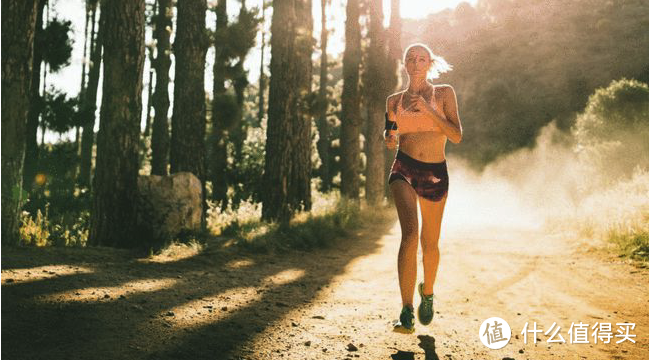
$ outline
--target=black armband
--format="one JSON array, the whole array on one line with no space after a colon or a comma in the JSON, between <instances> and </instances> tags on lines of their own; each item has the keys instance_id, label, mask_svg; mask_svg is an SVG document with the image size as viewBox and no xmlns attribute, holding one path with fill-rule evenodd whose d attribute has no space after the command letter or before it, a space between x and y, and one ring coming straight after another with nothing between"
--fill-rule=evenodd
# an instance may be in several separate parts
<instances>
[{"instance_id":1,"label":"black armband","mask_svg":"<svg viewBox=\"0 0 649 360\"><path fill-rule=\"evenodd\" d=\"M390 121L388 118L388 114L389 113L385 112L385 130L396 130L398 129L397 124L395 121Z\"/></svg>"}]
</instances>

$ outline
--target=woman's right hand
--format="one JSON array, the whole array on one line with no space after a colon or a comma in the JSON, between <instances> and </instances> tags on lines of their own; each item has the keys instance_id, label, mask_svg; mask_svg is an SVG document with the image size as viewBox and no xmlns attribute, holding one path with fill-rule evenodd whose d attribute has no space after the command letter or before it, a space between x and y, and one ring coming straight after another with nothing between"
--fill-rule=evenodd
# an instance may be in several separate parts
<instances>
[{"instance_id":1,"label":"woman's right hand","mask_svg":"<svg viewBox=\"0 0 649 360\"><path fill-rule=\"evenodd\" d=\"M395 149L397 145L398 141L397 134L396 136L396 131L385 131L384 136L386 147L391 150Z\"/></svg>"}]
</instances>

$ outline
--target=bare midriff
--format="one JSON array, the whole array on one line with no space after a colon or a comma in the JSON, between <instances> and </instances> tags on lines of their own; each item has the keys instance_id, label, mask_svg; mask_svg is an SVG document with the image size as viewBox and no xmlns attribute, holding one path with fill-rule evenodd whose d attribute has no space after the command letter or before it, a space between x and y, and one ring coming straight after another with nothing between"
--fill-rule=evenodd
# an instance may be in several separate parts
<instances>
[{"instance_id":1,"label":"bare midriff","mask_svg":"<svg viewBox=\"0 0 649 360\"><path fill-rule=\"evenodd\" d=\"M413 158L425 162L441 162L445 160L445 147L447 139L446 135L440 131L427 131L423 132L416 132L403 134L399 135L399 151L401 151Z\"/></svg>"}]
</instances>

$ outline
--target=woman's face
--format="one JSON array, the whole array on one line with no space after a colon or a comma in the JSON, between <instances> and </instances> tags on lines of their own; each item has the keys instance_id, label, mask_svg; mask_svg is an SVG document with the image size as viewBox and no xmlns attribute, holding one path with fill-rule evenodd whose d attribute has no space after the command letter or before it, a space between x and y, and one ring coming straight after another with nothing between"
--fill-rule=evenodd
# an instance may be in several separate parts
<instances>
[{"instance_id":1,"label":"woman's face","mask_svg":"<svg viewBox=\"0 0 649 360\"><path fill-rule=\"evenodd\" d=\"M414 77L422 76L425 77L430 68L432 64L428 51L426 49L416 46L408 50L405 59L405 64L406 70L409 76Z\"/></svg>"}]
</instances>

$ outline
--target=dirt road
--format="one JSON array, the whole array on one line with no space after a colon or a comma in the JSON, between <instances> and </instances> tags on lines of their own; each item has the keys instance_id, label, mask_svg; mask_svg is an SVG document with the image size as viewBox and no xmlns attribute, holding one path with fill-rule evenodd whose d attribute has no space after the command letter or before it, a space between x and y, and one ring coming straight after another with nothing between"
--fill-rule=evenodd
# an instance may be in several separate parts
<instances>
[{"instance_id":1,"label":"dirt road","mask_svg":"<svg viewBox=\"0 0 649 360\"><path fill-rule=\"evenodd\" d=\"M441 260L435 288L435 318L430 326L416 325L416 332L410 336L391 332L390 322L398 316L400 305L396 268L400 232L393 213L391 220L342 241L339 248L271 255L242 254L222 249L215 242L200 254L139 260L126 252L110 249L2 249L2 357L10 359L433 359L649 359L649 269L631 266L615 256L539 231L486 228L476 231L444 230L440 243ZM493 315L505 319L512 328L512 338L504 348L493 351L482 344L478 336L480 324ZM609 344L594 344L590 328L597 323L611 323L613 336ZM569 328L573 322L589 324L589 344L570 343ZM635 323L633 342L619 342L616 323ZM566 343L549 343L545 333L555 321ZM521 332L526 322L542 330L535 345L530 334L526 345Z\"/></svg>"}]
</instances>

